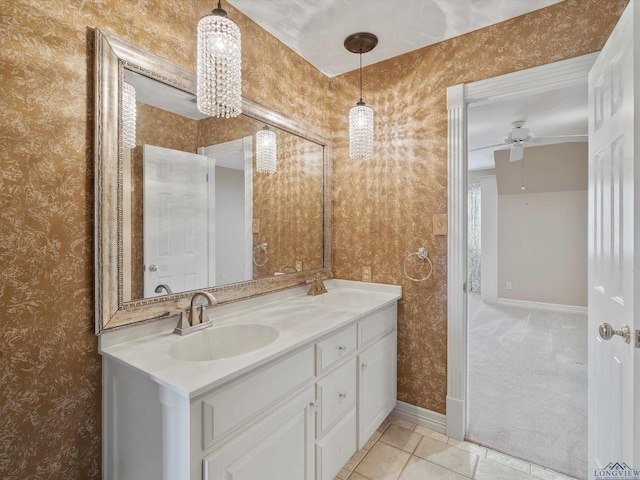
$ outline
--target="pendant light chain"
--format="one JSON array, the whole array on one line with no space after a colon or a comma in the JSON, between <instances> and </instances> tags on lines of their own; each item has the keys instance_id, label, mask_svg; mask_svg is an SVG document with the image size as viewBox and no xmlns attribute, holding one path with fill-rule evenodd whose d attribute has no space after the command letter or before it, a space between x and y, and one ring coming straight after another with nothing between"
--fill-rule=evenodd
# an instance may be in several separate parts
<instances>
[{"instance_id":1,"label":"pendant light chain","mask_svg":"<svg viewBox=\"0 0 640 480\"><path fill-rule=\"evenodd\" d=\"M360 102L364 101L363 100L363 96L362 91L363 93L362 84L362 53L361 51L359 55L360 59Z\"/></svg>"}]
</instances>

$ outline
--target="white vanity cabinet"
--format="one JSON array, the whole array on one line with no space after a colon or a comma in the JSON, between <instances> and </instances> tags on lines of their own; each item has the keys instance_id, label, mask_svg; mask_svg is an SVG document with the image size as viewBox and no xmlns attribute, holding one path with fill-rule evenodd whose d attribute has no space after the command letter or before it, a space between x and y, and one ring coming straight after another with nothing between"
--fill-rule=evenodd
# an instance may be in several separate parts
<instances>
[{"instance_id":1,"label":"white vanity cabinet","mask_svg":"<svg viewBox=\"0 0 640 480\"><path fill-rule=\"evenodd\" d=\"M214 453L204 459L204 480L227 480L288 479L313 480L315 475L314 467L313 444L314 390L311 386L277 410L227 443Z\"/></svg>"},{"instance_id":2,"label":"white vanity cabinet","mask_svg":"<svg viewBox=\"0 0 640 480\"><path fill-rule=\"evenodd\" d=\"M397 315L396 304L375 313L358 324L359 333L358 376L358 448L362 448L367 441L390 412L395 407L397 394Z\"/></svg>"},{"instance_id":3,"label":"white vanity cabinet","mask_svg":"<svg viewBox=\"0 0 640 480\"><path fill-rule=\"evenodd\" d=\"M137 344L102 350L103 356L103 478L115 480L332 480L348 460L370 437L396 405L396 353L397 295L360 314L355 312L350 320L341 309L342 317L318 316L316 322L336 321L332 327L319 328L312 338L291 345L287 350L255 365L247 364L229 380L187 389L192 379L224 366L219 362L185 362L183 371L169 362L161 364L155 372L145 372L145 362L150 362L150 349L154 341L169 343L177 341L170 336L157 336L158 340L142 340ZM145 359L136 364L131 361L136 346L144 351ZM300 319L301 328L308 328L313 319ZM169 379L167 371L173 368L177 375ZM180 381L180 375L190 376Z\"/></svg>"}]
</instances>

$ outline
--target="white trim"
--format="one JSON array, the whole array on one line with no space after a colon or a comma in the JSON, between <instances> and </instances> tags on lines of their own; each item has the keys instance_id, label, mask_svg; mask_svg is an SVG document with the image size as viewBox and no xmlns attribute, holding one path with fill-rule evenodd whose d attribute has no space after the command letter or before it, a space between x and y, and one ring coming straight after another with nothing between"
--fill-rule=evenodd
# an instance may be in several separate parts
<instances>
[{"instance_id":1,"label":"white trim","mask_svg":"<svg viewBox=\"0 0 640 480\"><path fill-rule=\"evenodd\" d=\"M206 155L213 160L210 168L209 179L215 179L215 157L230 154L243 153L243 160L245 203L244 220L245 229L244 240L244 266L243 270L244 280L253 280L253 159L253 138L251 134L242 138L218 144L198 148L197 153ZM210 251L215 252L215 181L211 181L210 186L210 195L212 199L209 206L211 214L210 222L213 227L210 232ZM211 254L210 267L210 285L217 285L215 275L215 254Z\"/></svg>"},{"instance_id":2,"label":"white trim","mask_svg":"<svg viewBox=\"0 0 640 480\"><path fill-rule=\"evenodd\" d=\"M552 311L575 314L582 314L586 315L588 312L588 307L548 303L520 300L516 299L498 298L496 303L499 305L509 306L532 309L539 310Z\"/></svg>"},{"instance_id":3,"label":"white trim","mask_svg":"<svg viewBox=\"0 0 640 480\"><path fill-rule=\"evenodd\" d=\"M244 154L245 200L245 243L244 274L245 280L253 280L253 137L250 135L242 138Z\"/></svg>"},{"instance_id":4,"label":"white trim","mask_svg":"<svg viewBox=\"0 0 640 480\"><path fill-rule=\"evenodd\" d=\"M398 400L394 409L391 413L393 416L440 433L446 434L447 424L446 415L445 415L407 403Z\"/></svg>"},{"instance_id":5,"label":"white trim","mask_svg":"<svg viewBox=\"0 0 640 480\"><path fill-rule=\"evenodd\" d=\"M466 293L462 290L466 282L467 228L467 171L468 167L467 148L467 107L529 93L549 90L585 82L597 55L595 53L471 83L452 86L447 89L448 129L448 216L447 290L448 346L447 375L447 435L461 441L466 434L467 386L467 374L468 370Z\"/></svg>"},{"instance_id":6,"label":"white trim","mask_svg":"<svg viewBox=\"0 0 640 480\"><path fill-rule=\"evenodd\" d=\"M467 337L466 318L467 304L466 285L467 255L468 246L467 239L466 201L460 201L467 198L467 111L464 101L464 84L447 88L448 112L448 149L449 153L448 174L448 193L449 197L448 218L448 238L447 269L448 273L447 292L447 305L448 319L447 342L448 361L447 376L447 399L453 399L464 404L467 393L466 365L467 351ZM463 408L457 410L455 414L464 416L447 423L447 435L458 440L463 440L466 430L466 412Z\"/></svg>"}]
</instances>

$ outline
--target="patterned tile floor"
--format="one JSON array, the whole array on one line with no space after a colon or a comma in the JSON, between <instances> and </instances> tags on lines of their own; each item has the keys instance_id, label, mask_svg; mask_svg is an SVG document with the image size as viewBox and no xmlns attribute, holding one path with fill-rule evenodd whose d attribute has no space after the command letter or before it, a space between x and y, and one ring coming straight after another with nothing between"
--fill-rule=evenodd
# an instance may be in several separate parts
<instances>
[{"instance_id":1,"label":"patterned tile floor","mask_svg":"<svg viewBox=\"0 0 640 480\"><path fill-rule=\"evenodd\" d=\"M390 416L383 423L363 448L355 454L338 474L335 480L464 480L469 479L486 480L572 480L571 478L469 442L459 442L442 434Z\"/></svg>"}]
</instances>

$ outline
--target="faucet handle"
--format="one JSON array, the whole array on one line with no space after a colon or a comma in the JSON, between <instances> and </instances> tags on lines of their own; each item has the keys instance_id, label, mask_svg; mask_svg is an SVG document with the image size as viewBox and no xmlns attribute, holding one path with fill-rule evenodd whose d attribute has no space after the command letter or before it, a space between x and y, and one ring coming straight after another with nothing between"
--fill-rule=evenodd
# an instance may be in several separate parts
<instances>
[{"instance_id":1,"label":"faucet handle","mask_svg":"<svg viewBox=\"0 0 640 480\"><path fill-rule=\"evenodd\" d=\"M198 307L199 309L199 323L201 324L205 323L209 321L208 315L206 311L208 306L203 304Z\"/></svg>"}]
</instances>

